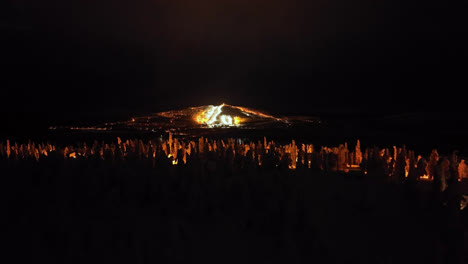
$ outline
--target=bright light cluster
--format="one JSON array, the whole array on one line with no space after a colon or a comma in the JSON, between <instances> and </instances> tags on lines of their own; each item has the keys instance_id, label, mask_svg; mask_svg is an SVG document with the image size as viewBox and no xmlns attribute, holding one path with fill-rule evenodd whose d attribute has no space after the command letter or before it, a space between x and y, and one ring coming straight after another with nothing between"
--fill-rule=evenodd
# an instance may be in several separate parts
<instances>
[{"instance_id":1,"label":"bright light cluster","mask_svg":"<svg viewBox=\"0 0 468 264\"><path fill-rule=\"evenodd\" d=\"M235 116L233 117L229 115L221 115L224 104L217 106L210 106L206 109L195 116L195 119L197 123L204 124L208 125L209 127L220 126L239 126L243 120L239 117Z\"/></svg>"}]
</instances>

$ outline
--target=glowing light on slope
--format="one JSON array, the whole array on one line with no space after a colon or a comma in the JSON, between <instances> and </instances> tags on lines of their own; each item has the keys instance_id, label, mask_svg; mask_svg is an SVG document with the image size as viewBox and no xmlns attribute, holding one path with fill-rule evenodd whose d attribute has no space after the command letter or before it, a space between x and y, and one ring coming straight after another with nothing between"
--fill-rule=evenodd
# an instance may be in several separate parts
<instances>
[{"instance_id":1,"label":"glowing light on slope","mask_svg":"<svg viewBox=\"0 0 468 264\"><path fill-rule=\"evenodd\" d=\"M218 120L217 119L217 118L219 114L221 114L222 111L221 110L224 105L225 104L218 106L212 108L211 113L209 119L206 123L209 125L211 125Z\"/></svg>"},{"instance_id":2,"label":"glowing light on slope","mask_svg":"<svg viewBox=\"0 0 468 264\"><path fill-rule=\"evenodd\" d=\"M234 119L234 124L236 125L240 125L243 121L243 119L239 117L235 116Z\"/></svg>"},{"instance_id":3,"label":"glowing light on slope","mask_svg":"<svg viewBox=\"0 0 468 264\"><path fill-rule=\"evenodd\" d=\"M250 114L260 116L266 118L271 118L276 120L279 121L288 122L285 120L283 120L279 118L256 111L252 110L248 108L237 106L232 106L230 107L236 108L247 114Z\"/></svg>"},{"instance_id":4,"label":"glowing light on slope","mask_svg":"<svg viewBox=\"0 0 468 264\"><path fill-rule=\"evenodd\" d=\"M225 104L221 104L223 105L215 106L211 106L203 111L202 111L195 116L195 119L197 123L204 124L208 125L209 127L218 126L239 126L243 120L239 117L235 116L236 117L233 117L229 115L221 115L222 113L222 109Z\"/></svg>"},{"instance_id":5,"label":"glowing light on slope","mask_svg":"<svg viewBox=\"0 0 468 264\"><path fill-rule=\"evenodd\" d=\"M220 118L221 122L225 125L232 125L233 123L233 118L231 116L227 115L222 115Z\"/></svg>"}]
</instances>

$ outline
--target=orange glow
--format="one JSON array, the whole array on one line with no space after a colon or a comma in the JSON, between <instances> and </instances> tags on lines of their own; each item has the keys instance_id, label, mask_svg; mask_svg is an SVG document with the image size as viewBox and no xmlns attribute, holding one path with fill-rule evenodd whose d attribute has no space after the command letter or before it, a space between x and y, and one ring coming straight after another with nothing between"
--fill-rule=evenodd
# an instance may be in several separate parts
<instances>
[{"instance_id":1,"label":"orange glow","mask_svg":"<svg viewBox=\"0 0 468 264\"><path fill-rule=\"evenodd\" d=\"M218 116L221 112L221 108L225 105L223 104L219 106L212 106L209 108L201 112L195 116L195 119L198 123L211 125L216 121Z\"/></svg>"},{"instance_id":2,"label":"orange glow","mask_svg":"<svg viewBox=\"0 0 468 264\"><path fill-rule=\"evenodd\" d=\"M175 165L179 164L178 163L178 159L174 159L173 161L172 159L172 164ZM171 154L168 154L168 158L171 159L169 158L175 157Z\"/></svg>"},{"instance_id":3,"label":"orange glow","mask_svg":"<svg viewBox=\"0 0 468 264\"><path fill-rule=\"evenodd\" d=\"M203 111L201 112L195 116L195 121L198 123L205 123L209 120L208 119L206 116L206 111Z\"/></svg>"},{"instance_id":4,"label":"orange glow","mask_svg":"<svg viewBox=\"0 0 468 264\"><path fill-rule=\"evenodd\" d=\"M201 112L195 116L195 121L199 123L204 123L209 120L204 116L206 115L206 111L203 111Z\"/></svg>"},{"instance_id":5,"label":"orange glow","mask_svg":"<svg viewBox=\"0 0 468 264\"><path fill-rule=\"evenodd\" d=\"M236 125L240 125L244 120L241 118L237 116L235 116L234 119L234 124Z\"/></svg>"},{"instance_id":6,"label":"orange glow","mask_svg":"<svg viewBox=\"0 0 468 264\"><path fill-rule=\"evenodd\" d=\"M257 115L266 118L271 118L275 119L279 121L284 121L280 119L273 116L269 115L256 111L243 107L235 106L231 106L234 108L236 108L242 111L243 112L250 114Z\"/></svg>"},{"instance_id":7,"label":"orange glow","mask_svg":"<svg viewBox=\"0 0 468 264\"><path fill-rule=\"evenodd\" d=\"M430 180L429 175L423 174L425 175L420 176L420 180Z\"/></svg>"}]
</instances>

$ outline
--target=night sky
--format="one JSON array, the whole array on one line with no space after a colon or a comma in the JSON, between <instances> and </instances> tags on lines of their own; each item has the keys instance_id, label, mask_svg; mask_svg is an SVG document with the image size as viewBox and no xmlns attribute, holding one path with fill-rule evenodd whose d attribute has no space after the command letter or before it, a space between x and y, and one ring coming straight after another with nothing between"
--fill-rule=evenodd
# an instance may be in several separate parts
<instances>
[{"instance_id":1,"label":"night sky","mask_svg":"<svg viewBox=\"0 0 468 264\"><path fill-rule=\"evenodd\" d=\"M462 90L466 88L466 43L463 39L468 30L462 23L465 9L445 1L354 0L350 1L329 0L305 1L245 0L169 0L127 1L115 0L87 1L83 0L51 1L4 0L0 5L0 27L2 38L1 61L2 67L1 80L2 92L0 112L8 127L24 120L52 122L91 118L103 118L161 111L199 105L225 103L252 107L276 114L318 114L335 113L348 114L401 113L419 111L467 111Z\"/></svg>"}]
</instances>

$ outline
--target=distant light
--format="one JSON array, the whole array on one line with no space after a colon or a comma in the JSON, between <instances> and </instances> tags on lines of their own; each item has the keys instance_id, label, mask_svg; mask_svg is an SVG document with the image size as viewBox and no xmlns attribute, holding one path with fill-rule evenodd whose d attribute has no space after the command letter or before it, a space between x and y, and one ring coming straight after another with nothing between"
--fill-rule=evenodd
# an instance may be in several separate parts
<instances>
[{"instance_id":1,"label":"distant light","mask_svg":"<svg viewBox=\"0 0 468 264\"><path fill-rule=\"evenodd\" d=\"M210 127L219 126L239 126L243 120L239 117L233 117L229 115L222 115L222 109L225 105L224 103L218 106L210 106L197 114L196 114L194 118L197 123L201 124L205 124Z\"/></svg>"},{"instance_id":2,"label":"distant light","mask_svg":"<svg viewBox=\"0 0 468 264\"><path fill-rule=\"evenodd\" d=\"M240 125L242 122L243 121L240 117L236 116L234 118L234 125Z\"/></svg>"},{"instance_id":3,"label":"distant light","mask_svg":"<svg viewBox=\"0 0 468 264\"><path fill-rule=\"evenodd\" d=\"M220 118L222 123L225 125L232 125L233 123L233 118L231 116L227 115L222 115Z\"/></svg>"},{"instance_id":4,"label":"distant light","mask_svg":"<svg viewBox=\"0 0 468 264\"><path fill-rule=\"evenodd\" d=\"M208 121L206 122L208 125L212 125L213 123L217 121L217 119L218 115L222 112L221 109L224 105L219 105L221 106L214 107L211 112L211 114Z\"/></svg>"}]
</instances>

